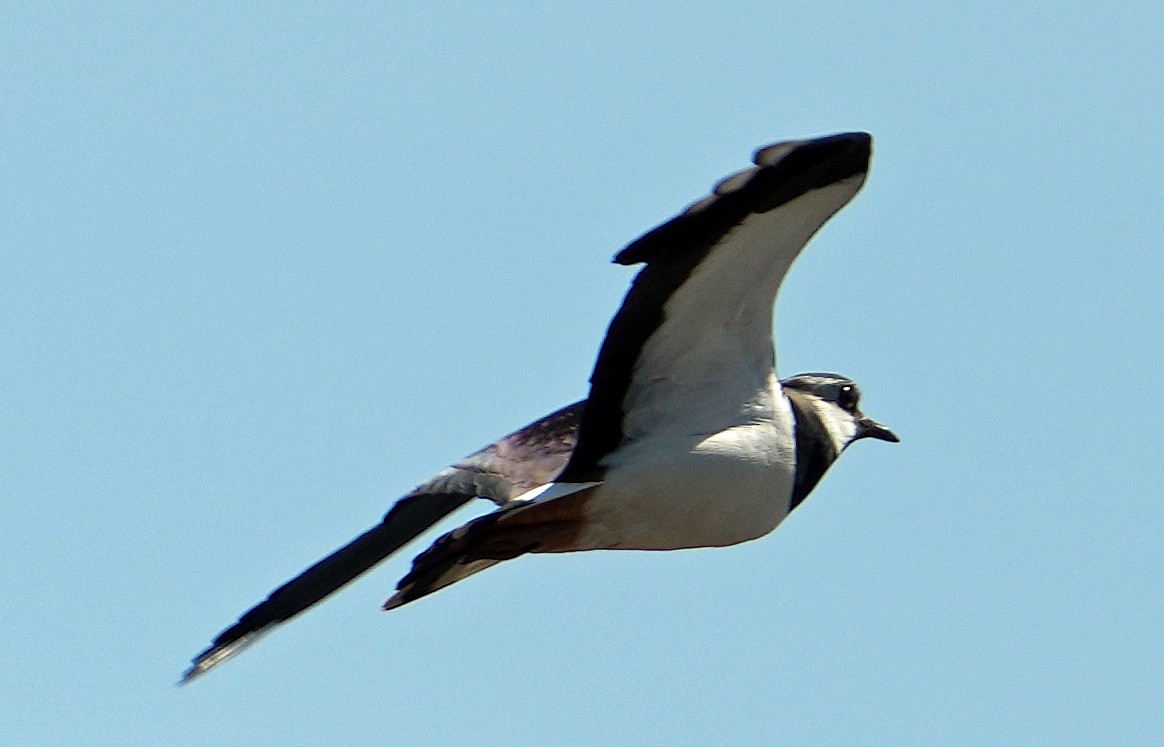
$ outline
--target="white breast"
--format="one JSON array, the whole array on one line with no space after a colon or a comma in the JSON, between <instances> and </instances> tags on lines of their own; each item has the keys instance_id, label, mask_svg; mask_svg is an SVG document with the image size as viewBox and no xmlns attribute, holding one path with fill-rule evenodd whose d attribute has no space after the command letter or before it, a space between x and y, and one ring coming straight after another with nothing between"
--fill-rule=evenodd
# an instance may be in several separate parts
<instances>
[{"instance_id":1,"label":"white breast","mask_svg":"<svg viewBox=\"0 0 1164 747\"><path fill-rule=\"evenodd\" d=\"M742 413L738 423L712 434L666 434L625 445L603 461L607 468L606 479L587 506L586 527L579 549L669 549L730 545L756 538L772 531L787 513L793 477L794 446L791 408L773 377L773 385L750 412Z\"/></svg>"}]
</instances>

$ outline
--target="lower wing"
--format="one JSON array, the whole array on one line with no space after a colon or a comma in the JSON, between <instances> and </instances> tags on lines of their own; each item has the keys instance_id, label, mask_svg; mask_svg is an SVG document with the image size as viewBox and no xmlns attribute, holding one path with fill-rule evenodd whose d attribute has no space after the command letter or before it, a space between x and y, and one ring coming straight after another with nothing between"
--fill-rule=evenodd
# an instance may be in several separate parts
<instances>
[{"instance_id":1,"label":"lower wing","mask_svg":"<svg viewBox=\"0 0 1164 747\"><path fill-rule=\"evenodd\" d=\"M192 665L183 675L180 683L185 684L234 656L277 626L326 598L384 560L472 498L484 498L503 506L531 489L549 482L561 470L574 447L578 422L584 407L584 400L561 409L505 437L444 470L399 500L378 524L273 591L266 599L245 612L236 623L215 637L213 645L194 658Z\"/></svg>"}]
</instances>

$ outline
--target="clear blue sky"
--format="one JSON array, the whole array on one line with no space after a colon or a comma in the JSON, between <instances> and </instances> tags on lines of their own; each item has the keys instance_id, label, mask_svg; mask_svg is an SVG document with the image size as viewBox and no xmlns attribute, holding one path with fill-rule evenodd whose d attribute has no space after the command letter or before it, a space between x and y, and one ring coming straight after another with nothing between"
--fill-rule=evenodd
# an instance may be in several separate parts
<instances>
[{"instance_id":1,"label":"clear blue sky","mask_svg":"<svg viewBox=\"0 0 1164 747\"><path fill-rule=\"evenodd\" d=\"M1159 744L1164 737L1164 483L1160 471L1164 202L1164 13L1158 3L973 5L716 3L676 10L673 4L313 4L7 3L0 13L0 703L0 744L804 745ZM680 209L770 141L856 129L875 134L874 166L863 194L823 231L794 269L778 305L780 372L839 370L863 384L867 412L898 430L902 444L859 443L773 536L729 550L524 558L389 615L378 610L412 555L404 555L190 688L173 686L191 656L268 590L379 519L395 498L450 461L584 393L595 350L633 272L607 262L627 242Z\"/></svg>"}]
</instances>

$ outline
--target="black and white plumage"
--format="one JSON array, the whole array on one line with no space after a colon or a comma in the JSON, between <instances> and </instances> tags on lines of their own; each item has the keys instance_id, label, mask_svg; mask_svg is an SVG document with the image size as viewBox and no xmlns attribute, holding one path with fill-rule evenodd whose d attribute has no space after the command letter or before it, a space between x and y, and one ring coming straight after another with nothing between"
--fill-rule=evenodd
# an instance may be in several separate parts
<instances>
[{"instance_id":1,"label":"black and white plumage","mask_svg":"<svg viewBox=\"0 0 1164 747\"><path fill-rule=\"evenodd\" d=\"M515 432L447 468L397 502L381 523L279 588L220 635L183 676L184 683L228 659L270 629L327 597L473 498L491 499L499 508L444 535L418 557L384 608L398 607L502 561L524 554L602 549L672 549L731 545L766 535L804 499L848 444L867 437L896 442L896 435L859 412L857 385L836 374L808 374L777 380L772 325L774 300L790 265L817 230L858 193L868 170L872 138L863 132L771 145L756 152L755 166L722 180L710 195L630 244L614 258L619 264L645 264L610 325L592 374L589 396Z\"/></svg>"}]
</instances>

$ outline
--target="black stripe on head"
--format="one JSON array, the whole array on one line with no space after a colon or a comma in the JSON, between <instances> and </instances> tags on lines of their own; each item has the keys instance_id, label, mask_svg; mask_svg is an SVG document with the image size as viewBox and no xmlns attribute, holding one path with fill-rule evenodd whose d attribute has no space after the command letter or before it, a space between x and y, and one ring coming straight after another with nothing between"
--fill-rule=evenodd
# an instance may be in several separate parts
<instances>
[{"instance_id":1,"label":"black stripe on head","mask_svg":"<svg viewBox=\"0 0 1164 747\"><path fill-rule=\"evenodd\" d=\"M807 497L839 455L823 422L813 406L808 400L809 396L787 387L785 391L792 406L795 425L795 471L789 511L793 510Z\"/></svg>"},{"instance_id":2,"label":"black stripe on head","mask_svg":"<svg viewBox=\"0 0 1164 747\"><path fill-rule=\"evenodd\" d=\"M646 342L664 322L664 305L722 238L751 214L768 212L808 192L865 172L868 168L871 139L867 133L846 133L813 140L775 144L755 153L757 166L721 181L712 195L637 239L616 255L614 262L626 265L647 262L647 266L639 273L609 327L591 377L591 389L579 429L577 445L558 481L579 482L603 479L598 462L623 441L623 405L637 361Z\"/></svg>"}]
</instances>

